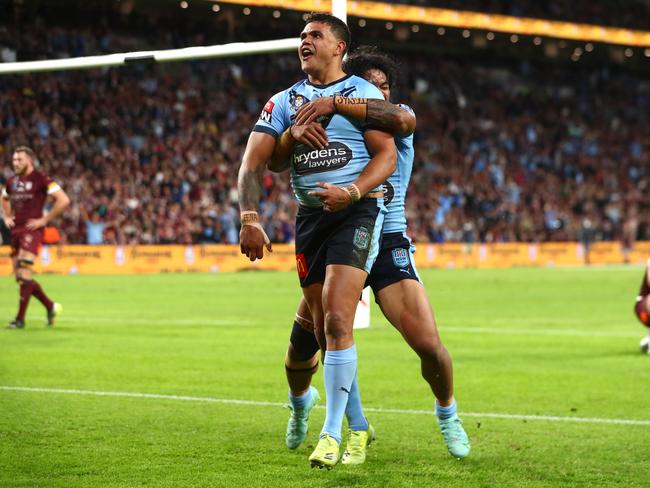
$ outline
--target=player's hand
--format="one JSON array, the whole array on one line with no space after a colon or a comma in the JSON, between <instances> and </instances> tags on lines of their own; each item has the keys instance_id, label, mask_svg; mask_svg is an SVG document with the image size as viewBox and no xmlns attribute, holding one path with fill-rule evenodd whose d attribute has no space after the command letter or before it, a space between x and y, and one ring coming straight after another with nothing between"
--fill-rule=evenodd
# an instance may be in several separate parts
<instances>
[{"instance_id":1,"label":"player's hand","mask_svg":"<svg viewBox=\"0 0 650 488\"><path fill-rule=\"evenodd\" d=\"M6 227L10 229L14 227L15 223L14 217L12 217L5 216L3 219L6 226Z\"/></svg>"},{"instance_id":2,"label":"player's hand","mask_svg":"<svg viewBox=\"0 0 650 488\"><path fill-rule=\"evenodd\" d=\"M317 98L300 107L296 113L295 123L299 125L308 124L317 120L318 117L330 115L335 113L334 101L334 97L328 96L330 97L323 97Z\"/></svg>"},{"instance_id":3,"label":"player's hand","mask_svg":"<svg viewBox=\"0 0 650 488\"><path fill-rule=\"evenodd\" d=\"M308 124L292 125L290 129L292 137L298 142L304 144L312 149L324 149L328 144L328 138L325 130L320 123L314 122Z\"/></svg>"},{"instance_id":4,"label":"player's hand","mask_svg":"<svg viewBox=\"0 0 650 488\"><path fill-rule=\"evenodd\" d=\"M47 221L42 217L43 218L32 219L28 220L27 225L26 223L26 228L30 230L36 230L45 227L47 223Z\"/></svg>"},{"instance_id":5,"label":"player's hand","mask_svg":"<svg viewBox=\"0 0 650 488\"><path fill-rule=\"evenodd\" d=\"M331 212L336 212L345 209L352 203L350 195L345 189L328 183L316 183L317 186L324 189L324 191L314 191L307 193L311 196L319 198L323 204L323 210Z\"/></svg>"},{"instance_id":6,"label":"player's hand","mask_svg":"<svg viewBox=\"0 0 650 488\"><path fill-rule=\"evenodd\" d=\"M270 240L260 224L258 223L242 225L240 232L240 247L241 253L246 255L251 261L255 261L257 259L262 259L264 255L264 247L266 247L269 252L272 252L272 247Z\"/></svg>"}]
</instances>

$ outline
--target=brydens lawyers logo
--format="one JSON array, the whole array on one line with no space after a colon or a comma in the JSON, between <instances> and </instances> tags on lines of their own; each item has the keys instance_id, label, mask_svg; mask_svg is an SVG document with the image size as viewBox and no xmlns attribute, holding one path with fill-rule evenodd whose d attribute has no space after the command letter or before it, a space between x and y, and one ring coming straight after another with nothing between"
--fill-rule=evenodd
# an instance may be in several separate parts
<instances>
[{"instance_id":1,"label":"brydens lawyers logo","mask_svg":"<svg viewBox=\"0 0 650 488\"><path fill-rule=\"evenodd\" d=\"M260 119L265 122L270 123L271 123L272 113L272 112L274 108L274 103L270 99L265 105L260 115Z\"/></svg>"},{"instance_id":2,"label":"brydens lawyers logo","mask_svg":"<svg viewBox=\"0 0 650 488\"><path fill-rule=\"evenodd\" d=\"M296 255L296 262L298 275L301 279L306 277L308 273L308 270L305 255L302 253Z\"/></svg>"}]
</instances>

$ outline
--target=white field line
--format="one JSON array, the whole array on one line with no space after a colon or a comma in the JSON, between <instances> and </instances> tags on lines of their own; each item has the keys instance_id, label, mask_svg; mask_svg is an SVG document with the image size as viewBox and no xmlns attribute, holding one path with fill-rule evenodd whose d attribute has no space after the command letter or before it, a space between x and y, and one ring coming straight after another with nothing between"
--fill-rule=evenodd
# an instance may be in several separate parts
<instances>
[{"instance_id":1,"label":"white field line","mask_svg":"<svg viewBox=\"0 0 650 488\"><path fill-rule=\"evenodd\" d=\"M263 406L284 407L285 403L244 400L238 399L224 399L218 398L131 392L110 392L86 390L10 386L0 386L0 391L10 391L98 396L154 399L191 402L214 403L230 405ZM569 422L603 424L610 424L642 426L650 426L650 420L642 420L607 418L591 418L512 414L461 412L462 417L505 419L558 422ZM367 412L412 415L434 415L433 410L416 410L363 407ZM316 408L326 408L323 406L316 406Z\"/></svg>"},{"instance_id":2,"label":"white field line","mask_svg":"<svg viewBox=\"0 0 650 488\"><path fill-rule=\"evenodd\" d=\"M147 325L151 324L156 325L177 325L182 326L201 325L224 326L244 326L253 325L252 321L241 320L237 318L227 319L178 319L158 318L154 317L148 318L105 317L67 317L61 319L61 322L88 323L105 323L123 325Z\"/></svg>"},{"instance_id":3,"label":"white field line","mask_svg":"<svg viewBox=\"0 0 650 488\"><path fill-rule=\"evenodd\" d=\"M605 331L593 330L589 331L577 329L544 329L540 328L524 329L489 327L470 327L442 326L439 331L443 334L473 334L518 335L545 336L571 337L635 338L639 335L632 330L627 332ZM213 326L248 326L255 325L254 321L235 318L229 319L175 319L151 317L152 318L100 317L96 316L90 317L71 317L67 316L61 319L62 322L85 323L108 323L120 325L146 325L150 324L188 326L198 325ZM391 327L388 323L380 325L383 326Z\"/></svg>"}]
</instances>

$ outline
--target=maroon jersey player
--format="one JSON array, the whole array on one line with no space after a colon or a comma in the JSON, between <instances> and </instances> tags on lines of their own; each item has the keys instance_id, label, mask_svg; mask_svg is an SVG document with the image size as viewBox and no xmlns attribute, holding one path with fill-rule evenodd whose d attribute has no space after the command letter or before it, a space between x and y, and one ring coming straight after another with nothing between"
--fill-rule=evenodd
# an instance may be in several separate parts
<instances>
[{"instance_id":1,"label":"maroon jersey player","mask_svg":"<svg viewBox=\"0 0 650 488\"><path fill-rule=\"evenodd\" d=\"M53 219L60 215L70 203L69 198L59 185L44 174L34 168L35 156L34 151L26 146L19 146L14 150L12 162L15 175L8 179L0 200L6 226L11 230L11 253L16 280L20 285L20 297L19 308L16 318L6 327L13 329L24 328L25 315L30 298L33 294L47 309L47 325L53 325L55 316L61 309L60 304L51 301L44 292L41 287L32 277L32 267L42 242L44 228ZM49 195L55 202L48 215L43 215L43 208Z\"/></svg>"}]
</instances>

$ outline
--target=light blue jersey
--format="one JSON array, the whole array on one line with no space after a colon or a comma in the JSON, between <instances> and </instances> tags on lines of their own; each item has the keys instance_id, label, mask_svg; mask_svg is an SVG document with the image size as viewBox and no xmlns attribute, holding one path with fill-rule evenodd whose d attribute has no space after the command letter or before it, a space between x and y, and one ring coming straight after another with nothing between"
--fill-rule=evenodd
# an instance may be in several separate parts
<instances>
[{"instance_id":1,"label":"light blue jersey","mask_svg":"<svg viewBox=\"0 0 650 488\"><path fill-rule=\"evenodd\" d=\"M297 144L292 157L290 173L292 187L300 204L309 207L322 207L322 202L317 198L309 196L308 192L321 189L316 186L317 182L328 183L338 186L347 186L353 183L370 160L370 155L366 147L363 133L365 128L362 123L335 114L320 121L326 131L329 143L325 149L313 150L302 144ZM384 99L379 89L364 79L353 75L349 75L337 81L326 85L317 85L304 80L285 90L276 94L267 102L253 130L269 134L277 138L281 134L292 124L296 110L309 101L324 96L339 96L361 98ZM379 186L374 191L380 190Z\"/></svg>"},{"instance_id":2,"label":"light blue jersey","mask_svg":"<svg viewBox=\"0 0 650 488\"><path fill-rule=\"evenodd\" d=\"M396 171L392 174L384 185L384 199L387 211L384 223L384 234L397 232L406 234L407 224L405 210L405 200L412 171L414 158L413 134L406 136L396 136L395 141L397 152L397 164ZM412 114L415 115L412 109L408 105L399 104L398 106Z\"/></svg>"}]
</instances>

